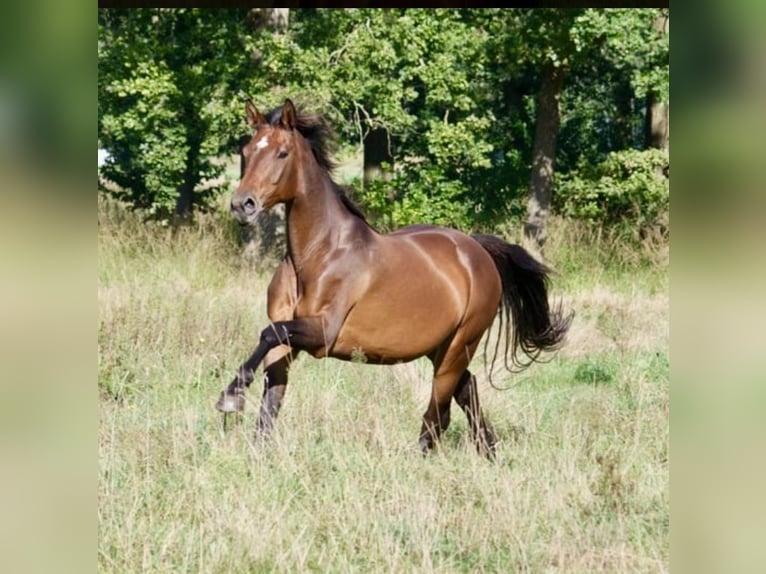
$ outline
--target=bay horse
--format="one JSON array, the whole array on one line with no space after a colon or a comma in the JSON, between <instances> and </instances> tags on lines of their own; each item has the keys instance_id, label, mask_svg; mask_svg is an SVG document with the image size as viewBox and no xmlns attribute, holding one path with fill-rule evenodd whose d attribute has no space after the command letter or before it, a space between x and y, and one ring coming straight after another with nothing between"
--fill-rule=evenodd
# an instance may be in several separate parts
<instances>
[{"instance_id":1,"label":"bay horse","mask_svg":"<svg viewBox=\"0 0 766 574\"><path fill-rule=\"evenodd\" d=\"M269 284L267 308L270 324L262 332L257 346L215 405L223 413L243 411L245 390L253 382L255 370L263 360L265 376L258 429L268 435L279 412L288 380L288 367L300 350L317 358L332 357L347 361L363 355L368 363L391 364L428 356L434 368L431 396L422 420L418 446L426 454L449 424L452 398L465 411L477 450L491 456L497 439L480 410L476 381L468 367L482 337L497 315L505 319L505 359L523 368L538 358L540 353L560 347L572 318L549 306L547 291L548 269L521 247L489 235L468 235L453 229L419 224L387 234L378 233L329 175L334 166L327 147L332 133L324 117L300 112L288 98L281 107L263 115L248 100L245 115L255 134L242 150L245 164L240 183L231 200L230 210L240 225L252 225L259 213L283 202L286 207L287 252Z\"/></svg>"}]
</instances>

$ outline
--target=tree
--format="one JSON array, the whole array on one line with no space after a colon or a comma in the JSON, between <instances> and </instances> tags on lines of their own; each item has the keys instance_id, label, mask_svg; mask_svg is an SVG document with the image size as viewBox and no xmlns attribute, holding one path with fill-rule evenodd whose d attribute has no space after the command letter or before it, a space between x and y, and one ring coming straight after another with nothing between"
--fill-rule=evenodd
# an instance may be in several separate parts
<instances>
[{"instance_id":1,"label":"tree","mask_svg":"<svg viewBox=\"0 0 766 574\"><path fill-rule=\"evenodd\" d=\"M668 150L669 142L669 107L667 89L661 80L655 82L647 89L646 138L646 146L664 150ZM653 19L652 28L658 34L666 38L669 34L669 11L664 10ZM660 58L667 53L667 49L663 50L664 41L654 42L660 46L657 51Z\"/></svg>"},{"instance_id":2,"label":"tree","mask_svg":"<svg viewBox=\"0 0 766 574\"><path fill-rule=\"evenodd\" d=\"M149 208L159 216L190 213L222 189L220 155L234 152L248 135L242 117L242 94L251 97L260 109L269 109L289 97L326 116L337 131L342 148L364 149L365 173L352 183L356 198L384 229L417 222L428 222L470 229L486 229L510 219L526 221L527 235L543 244L547 213L567 203L556 201L556 178L605 163L615 151L645 148L652 99L667 103L668 65L667 37L652 28L660 10L547 9L543 10L472 9L452 10L388 9L304 10L262 9L214 11L153 9L99 11L99 139L113 157L101 173L120 187L119 193L137 206Z\"/></svg>"},{"instance_id":3,"label":"tree","mask_svg":"<svg viewBox=\"0 0 766 574\"><path fill-rule=\"evenodd\" d=\"M667 49L658 44L649 24L657 17L658 12L645 10L546 9L517 11L517 30L521 31L517 50L521 58L539 74L539 86L536 99L536 124L527 209L527 219L524 228L525 239L542 253L546 237L545 227L552 200L558 135L561 124L560 101L568 76L589 76L601 68L618 71L630 77L630 90L612 96L613 106L620 110L614 130L623 142L630 138L630 129L626 129L625 118L629 113L629 107L623 104L635 94L641 95L658 88L667 77L667 64L663 67L663 55L667 55Z\"/></svg>"},{"instance_id":4,"label":"tree","mask_svg":"<svg viewBox=\"0 0 766 574\"><path fill-rule=\"evenodd\" d=\"M234 150L242 116L232 96L247 66L243 40L248 32L243 24L247 13L243 10L155 9L99 9L99 142L110 154L100 174L117 185L117 189L105 188L140 208L145 208L158 217L188 217L195 207L204 207L225 185L221 178L225 167L215 159Z\"/></svg>"},{"instance_id":5,"label":"tree","mask_svg":"<svg viewBox=\"0 0 766 574\"><path fill-rule=\"evenodd\" d=\"M562 66L551 62L546 66L537 97L537 116L527 210L527 220L524 227L524 234L527 240L534 242L536 248L541 252L546 239L546 224L550 209L553 190L554 167L558 134L560 126L560 95L564 81L565 71Z\"/></svg>"},{"instance_id":6,"label":"tree","mask_svg":"<svg viewBox=\"0 0 766 574\"><path fill-rule=\"evenodd\" d=\"M562 93L565 110L561 137L564 148L556 179L556 193L553 204L559 213L609 230L627 241L640 240L648 234L657 237L667 237L668 229L669 182L667 177L669 165L667 150L649 148L646 123L652 114L652 101L668 102L668 36L657 32L657 24L665 14L659 10L596 11L587 9L579 17L571 33L578 44L592 46L587 58L576 60L567 85Z\"/></svg>"},{"instance_id":7,"label":"tree","mask_svg":"<svg viewBox=\"0 0 766 574\"><path fill-rule=\"evenodd\" d=\"M284 249L285 213L284 205L280 204L267 212L262 213L257 220L255 225L240 228L240 238L243 245L243 257L252 264L263 260L266 255L277 253L281 255ZM248 13L247 22L254 36L261 34L274 34L279 35L287 33L289 26L289 8L253 8ZM245 132L238 141L240 160L240 178L244 175L245 167L245 159L242 148L250 141L251 133ZM262 58L262 52L256 43L251 46L251 60L257 62Z\"/></svg>"},{"instance_id":8,"label":"tree","mask_svg":"<svg viewBox=\"0 0 766 574\"><path fill-rule=\"evenodd\" d=\"M357 185L357 196L371 210L382 227L395 227L418 221L471 227L475 208L483 205L481 194L470 188L477 172L490 168L492 110L486 105L487 85L484 48L488 32L473 25L467 12L446 10L373 10L295 11L291 18L289 33L281 37L264 35L254 40L263 55L261 63L266 74L251 80L250 92L270 95L263 105L271 105L282 96L298 94L298 100L309 100L314 108L329 114L343 141L364 146L368 176ZM383 163L389 167L381 182L373 176L383 171Z\"/></svg>"}]
</instances>

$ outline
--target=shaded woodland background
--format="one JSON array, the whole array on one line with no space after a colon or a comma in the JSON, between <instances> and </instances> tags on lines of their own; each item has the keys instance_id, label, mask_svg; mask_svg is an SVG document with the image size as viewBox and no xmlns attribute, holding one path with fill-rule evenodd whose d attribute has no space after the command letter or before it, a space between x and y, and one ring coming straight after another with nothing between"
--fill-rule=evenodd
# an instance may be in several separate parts
<instances>
[{"instance_id":1,"label":"shaded woodland background","mask_svg":"<svg viewBox=\"0 0 766 574\"><path fill-rule=\"evenodd\" d=\"M98 145L109 153L100 171L101 190L116 195L154 218L179 221L212 207L231 184L225 159L236 153L248 133L243 117L243 101L251 97L261 109L279 105L286 96L326 116L338 133L339 160L361 156L364 167L346 179L355 199L383 231L421 221L472 230L493 230L510 223L523 226L525 237L542 249L546 239L546 223L551 212L612 230L631 242L653 233L667 238L669 194L669 11L665 9L360 9L320 10L263 8L222 10L186 9L99 9Z\"/></svg>"}]
</instances>

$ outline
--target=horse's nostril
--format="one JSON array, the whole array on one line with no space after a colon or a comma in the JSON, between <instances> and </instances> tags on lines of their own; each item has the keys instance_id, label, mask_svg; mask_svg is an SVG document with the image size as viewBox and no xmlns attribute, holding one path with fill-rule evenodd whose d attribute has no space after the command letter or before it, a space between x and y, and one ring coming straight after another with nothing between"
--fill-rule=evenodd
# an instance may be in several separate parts
<instances>
[{"instance_id":1,"label":"horse's nostril","mask_svg":"<svg viewBox=\"0 0 766 574\"><path fill-rule=\"evenodd\" d=\"M244 200L244 201L242 205L246 213L250 213L254 212L256 208L256 204L254 200L250 197L249 197Z\"/></svg>"}]
</instances>

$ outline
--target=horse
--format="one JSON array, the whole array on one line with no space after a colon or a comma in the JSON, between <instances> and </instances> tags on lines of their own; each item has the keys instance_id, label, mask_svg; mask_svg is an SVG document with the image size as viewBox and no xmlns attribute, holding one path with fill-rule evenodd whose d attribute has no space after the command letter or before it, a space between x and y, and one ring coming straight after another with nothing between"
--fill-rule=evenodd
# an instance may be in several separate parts
<instances>
[{"instance_id":1,"label":"horse","mask_svg":"<svg viewBox=\"0 0 766 574\"><path fill-rule=\"evenodd\" d=\"M317 358L329 357L349 361L362 355L369 364L395 364L426 356L433 365L432 389L417 443L424 454L430 451L450 422L450 408L453 398L465 413L477 449L491 457L496 447L496 436L481 411L475 377L467 368L482 338L497 316L505 317L505 362L524 368L539 358L540 353L560 348L573 315L563 316L560 305L552 309L548 299L548 268L522 248L491 235L468 235L451 228L420 224L383 234L376 231L330 175L334 166L329 149L333 131L322 115L308 114L288 100L263 116L249 100L245 103L246 119L254 134L242 151L245 162L243 173L229 207L239 225L252 225L260 213L282 202L286 208L287 252L274 274L267 291L267 310L270 324L261 331L258 345L215 404L223 414L243 411L246 390L254 380L254 372L263 361L264 385L257 426L261 435L270 435L287 387L289 365L300 351Z\"/></svg>"}]
</instances>

